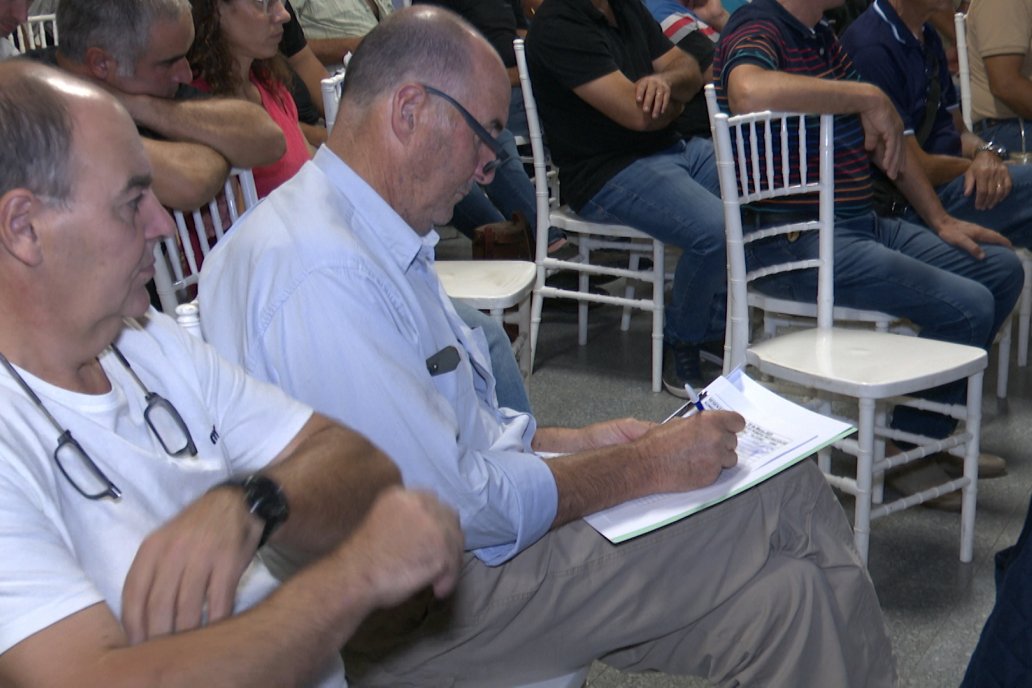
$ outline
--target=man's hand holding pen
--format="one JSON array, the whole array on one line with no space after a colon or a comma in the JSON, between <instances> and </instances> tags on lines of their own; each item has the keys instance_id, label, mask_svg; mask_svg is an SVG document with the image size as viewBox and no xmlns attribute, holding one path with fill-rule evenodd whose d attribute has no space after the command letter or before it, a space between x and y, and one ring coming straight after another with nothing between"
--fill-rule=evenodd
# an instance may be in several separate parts
<instances>
[{"instance_id":1,"label":"man's hand holding pen","mask_svg":"<svg viewBox=\"0 0 1032 688\"><path fill-rule=\"evenodd\" d=\"M735 466L737 462L737 433L745 428L745 420L738 414L733 412L710 410L700 414L697 409L690 417L678 417L656 426L636 442L641 456L653 461L660 492L678 492L707 486L715 481L723 469Z\"/></svg>"}]
</instances>

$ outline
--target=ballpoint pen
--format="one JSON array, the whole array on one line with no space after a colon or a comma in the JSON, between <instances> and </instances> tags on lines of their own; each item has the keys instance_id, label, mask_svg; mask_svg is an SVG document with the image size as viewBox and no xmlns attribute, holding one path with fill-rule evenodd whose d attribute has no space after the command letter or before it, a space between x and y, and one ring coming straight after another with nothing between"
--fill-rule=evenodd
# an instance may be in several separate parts
<instances>
[{"instance_id":1,"label":"ballpoint pen","mask_svg":"<svg viewBox=\"0 0 1032 688\"><path fill-rule=\"evenodd\" d=\"M695 391L689 383L685 383L684 387L689 399L689 402L695 407L698 412L702 412L704 409L701 398ZM702 394L705 395L705 390Z\"/></svg>"},{"instance_id":2,"label":"ballpoint pen","mask_svg":"<svg viewBox=\"0 0 1032 688\"><path fill-rule=\"evenodd\" d=\"M686 383L685 389L689 396L689 400L682 405L662 422L665 423L675 418L683 416L687 410L694 407L696 412L700 412L705 409L702 404L702 400L706 395L705 389L701 395L697 395L692 387Z\"/></svg>"}]
</instances>

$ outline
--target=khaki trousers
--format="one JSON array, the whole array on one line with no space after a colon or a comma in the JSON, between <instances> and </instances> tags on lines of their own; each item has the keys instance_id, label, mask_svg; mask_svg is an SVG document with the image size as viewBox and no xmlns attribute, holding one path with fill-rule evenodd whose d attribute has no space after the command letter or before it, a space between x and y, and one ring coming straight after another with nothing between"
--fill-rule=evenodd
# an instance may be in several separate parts
<instances>
[{"instance_id":1,"label":"khaki trousers","mask_svg":"<svg viewBox=\"0 0 1032 688\"><path fill-rule=\"evenodd\" d=\"M429 601L373 616L344 651L351 686L507 686L558 675L598 660L626 671L652 671L703 676L719 686L769 686L773 688L894 686L895 662L873 585L852 544L852 534L843 511L814 463L807 460L756 488L666 528L614 546L581 520L556 530L502 566L492 568L467 555L459 587L449 599Z\"/></svg>"}]
</instances>

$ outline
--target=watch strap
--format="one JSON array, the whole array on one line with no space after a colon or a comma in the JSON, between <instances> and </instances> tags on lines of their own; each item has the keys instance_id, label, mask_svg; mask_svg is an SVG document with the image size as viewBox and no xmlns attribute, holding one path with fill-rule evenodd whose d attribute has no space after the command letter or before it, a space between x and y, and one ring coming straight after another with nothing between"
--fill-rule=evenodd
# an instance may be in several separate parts
<instances>
[{"instance_id":1,"label":"watch strap","mask_svg":"<svg viewBox=\"0 0 1032 688\"><path fill-rule=\"evenodd\" d=\"M234 487L242 490L246 506L249 512L263 521L264 525L257 548L263 547L271 536L287 519L289 512L286 497L278 483L264 475L256 473L242 478L231 479L221 483L216 487Z\"/></svg>"}]
</instances>

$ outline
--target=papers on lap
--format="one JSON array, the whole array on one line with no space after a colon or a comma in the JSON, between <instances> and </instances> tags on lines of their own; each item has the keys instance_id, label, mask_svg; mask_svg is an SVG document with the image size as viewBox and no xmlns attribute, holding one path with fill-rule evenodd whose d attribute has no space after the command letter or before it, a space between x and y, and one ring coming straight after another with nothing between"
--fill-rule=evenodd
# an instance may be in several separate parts
<instances>
[{"instance_id":1,"label":"papers on lap","mask_svg":"<svg viewBox=\"0 0 1032 688\"><path fill-rule=\"evenodd\" d=\"M657 529L721 502L766 480L826 446L854 432L855 427L808 410L766 389L739 370L735 370L726 377L720 377L707 387L703 401L706 409L737 411L746 419L746 428L738 436L738 463L734 468L724 470L715 483L707 487L683 493L658 494L630 501L588 516L584 519L610 541L619 543Z\"/></svg>"}]
</instances>

